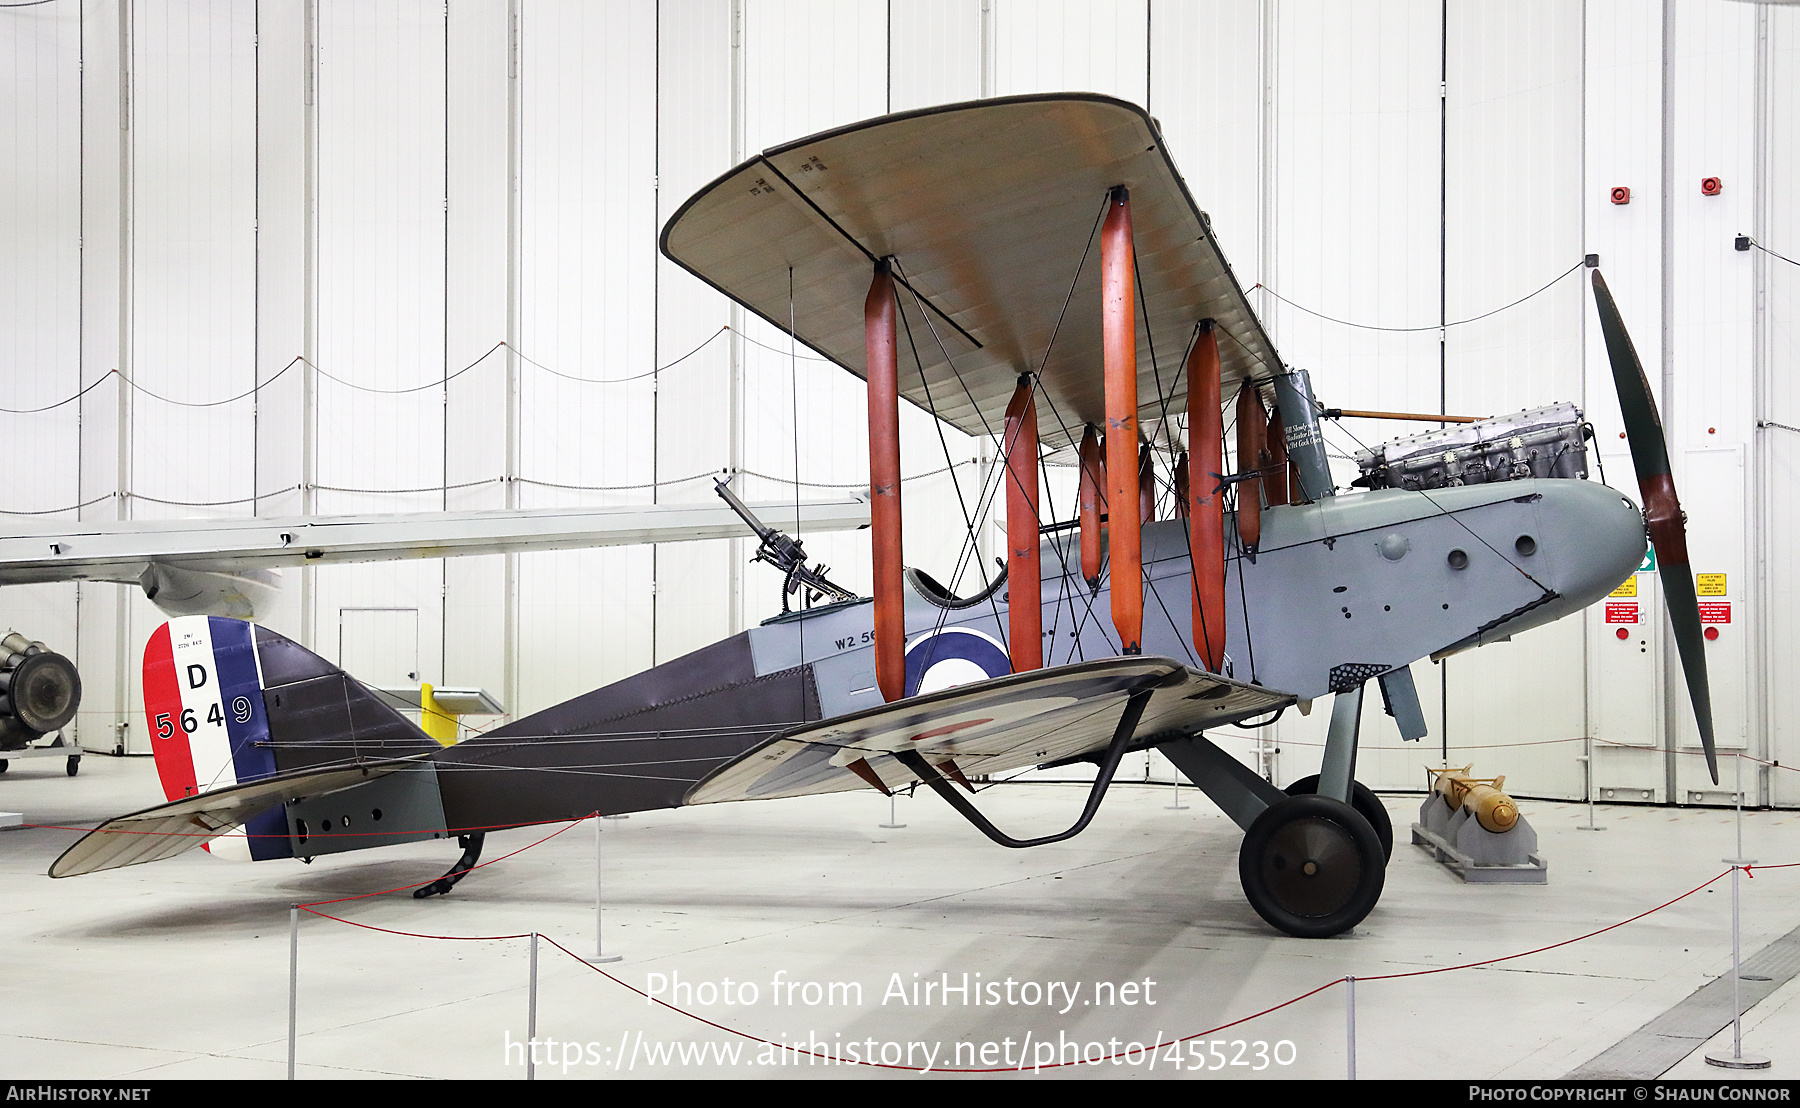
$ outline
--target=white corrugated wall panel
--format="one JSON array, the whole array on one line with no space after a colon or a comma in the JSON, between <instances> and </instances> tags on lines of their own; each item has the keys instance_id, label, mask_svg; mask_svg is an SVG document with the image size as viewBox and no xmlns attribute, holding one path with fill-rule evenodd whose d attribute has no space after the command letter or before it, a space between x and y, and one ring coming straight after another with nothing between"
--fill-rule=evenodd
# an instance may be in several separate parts
<instances>
[{"instance_id":1,"label":"white corrugated wall panel","mask_svg":"<svg viewBox=\"0 0 1800 1108\"><path fill-rule=\"evenodd\" d=\"M1142 104L1149 90L1148 0L993 0L995 95L1043 92L1076 91L1099 92Z\"/></svg>"},{"instance_id":2,"label":"white corrugated wall panel","mask_svg":"<svg viewBox=\"0 0 1800 1108\"><path fill-rule=\"evenodd\" d=\"M442 379L445 360L445 38L443 5L432 0L406 0L395 4L324 3L319 6L318 55L318 454L319 510L329 512L422 510L440 507L444 460ZM403 495L343 492L336 489L422 489L433 491Z\"/></svg>"},{"instance_id":3,"label":"white corrugated wall panel","mask_svg":"<svg viewBox=\"0 0 1800 1108\"><path fill-rule=\"evenodd\" d=\"M138 519L250 514L254 484L255 378L255 10L230 0L156 0L136 5L132 57L132 380L139 386L134 397L132 515Z\"/></svg>"},{"instance_id":4,"label":"white corrugated wall panel","mask_svg":"<svg viewBox=\"0 0 1800 1108\"><path fill-rule=\"evenodd\" d=\"M0 161L0 406L0 435L17 467L0 506L11 512L45 512L74 505L78 499L78 405L67 400L80 391L81 230L81 49L79 8L69 4L0 11L0 148L8 152Z\"/></svg>"},{"instance_id":5,"label":"white corrugated wall panel","mask_svg":"<svg viewBox=\"0 0 1800 1108\"><path fill-rule=\"evenodd\" d=\"M447 175L448 184L445 369L448 375L474 365L446 384L446 505L454 510L504 508L507 502L506 474L509 442L504 414L508 405L510 350L496 346L508 336L512 277L511 154L514 63L508 0L457 0L450 6L447 24ZM441 685L485 687L513 708L507 672L508 557L494 555L446 559L443 568L444 598L442 672L433 675Z\"/></svg>"},{"instance_id":6,"label":"white corrugated wall panel","mask_svg":"<svg viewBox=\"0 0 1800 1108\"><path fill-rule=\"evenodd\" d=\"M907 0L889 6L889 110L898 112L939 104L977 99L981 94L981 0Z\"/></svg>"},{"instance_id":7,"label":"white corrugated wall panel","mask_svg":"<svg viewBox=\"0 0 1800 1108\"><path fill-rule=\"evenodd\" d=\"M0 148L9 152L0 162L0 441L5 441L12 467L5 492L0 494L0 526L19 520L75 519L74 511L28 516L74 505L79 498L78 406L72 402L31 413L74 396L81 386L80 351L80 110L80 9L66 3L0 12ZM73 658L77 652L74 584L11 587L0 600L0 633L15 629ZM91 740L101 742L111 713L101 712Z\"/></svg>"},{"instance_id":8,"label":"white corrugated wall panel","mask_svg":"<svg viewBox=\"0 0 1800 1108\"><path fill-rule=\"evenodd\" d=\"M316 510L325 513L441 509L445 468L444 408L446 236L445 13L441 2L410 0L396 4L321 3L317 11L317 328ZM443 568L436 560L316 569L315 650L336 657L340 612L354 609L417 608L418 657L435 672L441 663Z\"/></svg>"},{"instance_id":9,"label":"white corrugated wall panel","mask_svg":"<svg viewBox=\"0 0 1800 1108\"><path fill-rule=\"evenodd\" d=\"M658 480L672 480L706 471L722 473L731 464L735 414L731 403L733 337L724 330L732 316L727 299L657 252L655 264L657 309L656 362L665 369L657 377L656 455ZM687 198L732 165L733 57L731 0L661 1L657 18L658 105L656 118L657 232ZM724 638L732 629L731 581L749 551L736 541L660 545L655 552L656 580L670 582L655 597L655 659L667 660ZM657 492L658 503L716 502L710 480L661 486Z\"/></svg>"},{"instance_id":10,"label":"white corrugated wall panel","mask_svg":"<svg viewBox=\"0 0 1800 1108\"><path fill-rule=\"evenodd\" d=\"M1351 7L1322 3L1281 3L1275 27L1276 114L1273 144L1273 255L1259 278L1297 307L1265 299L1265 323L1288 365L1310 370L1317 397L1328 406L1410 411L1435 410L1439 397L1439 346L1436 330L1393 332L1347 326L1351 323L1403 328L1435 325L1440 309L1439 135L1442 34L1439 4L1420 1ZM1377 748L1400 743L1372 685L1363 703L1361 779L1378 786L1414 784L1418 746L1388 754ZM1307 718L1290 711L1280 724L1279 781L1289 781L1317 770L1330 710L1326 700ZM1323 428L1339 486L1356 475L1348 458L1359 446L1396 435L1395 424L1348 419ZM1420 666L1415 676L1435 741L1439 711L1433 670Z\"/></svg>"},{"instance_id":11,"label":"white corrugated wall panel","mask_svg":"<svg viewBox=\"0 0 1800 1108\"><path fill-rule=\"evenodd\" d=\"M1648 374L1659 381L1663 345L1660 279L1662 264L1662 6L1637 0L1589 0L1586 11L1585 176L1586 250L1595 255ZM1638 799L1661 797L1665 783L1662 745L1662 606L1654 574L1637 574L1637 625L1604 624L1604 605L1581 616L1588 635L1588 729L1595 741L1593 778L1596 789ZM1633 501L1641 503L1601 331L1590 314L1585 316L1586 415L1596 428L1589 466ZM1630 189L1629 204L1612 203L1613 188ZM1619 626L1627 626L1627 639L1617 639Z\"/></svg>"},{"instance_id":12,"label":"white corrugated wall panel","mask_svg":"<svg viewBox=\"0 0 1800 1108\"><path fill-rule=\"evenodd\" d=\"M1446 330L1446 410L1456 414L1490 415L1583 398L1582 325L1588 299L1582 261L1582 16L1579 6L1546 1L1498 6L1458 2L1449 7L1446 180L1446 319L1467 320L1530 296L1522 304ZM1566 619L1445 662L1449 696L1448 743L1452 763L1474 762L1483 775L1506 773L1522 792L1543 796L1582 797L1585 778L1579 761L1587 725L1583 620ZM1415 753L1399 781L1416 785L1421 773ZM1437 670L1420 664L1415 679L1437 681ZM1443 750L1435 716L1427 747ZM1433 425L1405 426L1410 434Z\"/></svg>"},{"instance_id":13,"label":"white corrugated wall panel","mask_svg":"<svg viewBox=\"0 0 1800 1108\"><path fill-rule=\"evenodd\" d=\"M743 156L833 127L883 113L886 109L887 4L873 0L824 5L788 0L746 0L742 7ZM778 500L794 496L793 486L775 478L849 485L867 481L866 394L861 382L801 347L790 357L787 333L745 313L743 364L743 459L748 474L737 483L746 500ZM812 557L830 563L848 589L868 590L868 541L865 534L802 536ZM744 619L752 624L780 611L778 576L764 566L744 569ZM819 496L831 490L810 487L803 492Z\"/></svg>"},{"instance_id":14,"label":"white corrugated wall panel","mask_svg":"<svg viewBox=\"0 0 1800 1108\"><path fill-rule=\"evenodd\" d=\"M655 351L655 190L656 6L651 0L595 5L570 1L525 6L520 19L520 348L530 362L521 368L519 390L521 506L650 503L655 460L652 375ZM651 662L651 550L636 547L532 554L519 556L519 703L514 710L532 711L646 668Z\"/></svg>"},{"instance_id":15,"label":"white corrugated wall panel","mask_svg":"<svg viewBox=\"0 0 1800 1108\"><path fill-rule=\"evenodd\" d=\"M1154 3L1149 111L1159 122L1167 148L1199 207L1209 215L1217 240L1241 285L1249 289L1259 280L1259 248L1262 237L1261 101L1264 93L1259 5L1214 0L1204 3Z\"/></svg>"},{"instance_id":16,"label":"white corrugated wall panel","mask_svg":"<svg viewBox=\"0 0 1800 1108\"><path fill-rule=\"evenodd\" d=\"M1726 595L1700 599L1731 604L1733 619L1706 648L1715 734L1720 748L1742 748L1748 740L1750 641L1756 622L1747 615L1754 592L1748 573L1749 476L1746 451L1753 432L1753 263L1747 253L1734 251L1734 239L1753 219L1755 151L1755 7L1721 0L1709 0L1676 7L1672 209L1674 236L1669 248L1672 282L1673 388L1664 414L1672 465L1687 516L1688 546L1696 574L1725 573ZM1676 759L1679 789L1714 789L1698 751L1698 731L1672 646L1667 680L1678 687L1669 700L1681 749L1692 752ZM1721 177L1724 190L1713 197L1702 194L1702 177ZM1732 788L1732 776L1723 774L1722 787Z\"/></svg>"},{"instance_id":17,"label":"white corrugated wall panel","mask_svg":"<svg viewBox=\"0 0 1800 1108\"><path fill-rule=\"evenodd\" d=\"M1762 550L1767 621L1762 638L1768 652L1764 664L1767 749L1762 756L1781 765L1766 770L1773 802L1792 807L1800 801L1800 740L1800 684L1793 677L1800 669L1800 514L1791 510L1800 480L1800 378L1800 265L1757 252L1763 272L1763 420L1771 425L1753 433L1761 436L1765 479ZM1767 248L1800 262L1800 143L1793 140L1800 135L1800 9L1771 6L1767 9L1767 112L1763 142L1766 173L1760 227L1749 232Z\"/></svg>"}]
</instances>

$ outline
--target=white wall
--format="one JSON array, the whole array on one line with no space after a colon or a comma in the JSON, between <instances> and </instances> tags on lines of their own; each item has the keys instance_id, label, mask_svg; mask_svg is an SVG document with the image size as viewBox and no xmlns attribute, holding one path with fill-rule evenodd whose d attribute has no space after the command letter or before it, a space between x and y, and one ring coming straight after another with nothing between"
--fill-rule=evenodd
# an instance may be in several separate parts
<instances>
[{"instance_id":1,"label":"white wall","mask_svg":"<svg viewBox=\"0 0 1800 1108\"><path fill-rule=\"evenodd\" d=\"M760 148L870 115L979 96L1075 87L1148 103L1181 168L1280 348L1333 405L1484 414L1569 398L1587 406L1608 478L1636 496L1582 272L1488 320L1437 330L1520 298L1597 252L1662 397L1699 571L1728 573L1734 620L1710 648L1721 745L1800 762L1791 703L1800 571L1786 489L1800 461L1800 410L1790 384L1800 272L1764 253L1730 248L1738 231L1799 257L1800 11L1715 0L1679 4L1665 42L1665 5L1647 0L1380 0L1057 0L449 0L61 0L0 17L0 409L31 409L92 390L44 413L0 412L10 465L0 511L102 519L710 500L708 474L735 467L750 498L821 494L865 479L862 387L657 256L657 229L692 191ZM295 571L272 624L334 655L346 620L414 626L421 679L485 685L525 712L708 643L775 610L775 580L736 542ZM1583 739L1599 740L1598 783L1683 800L1699 783L1694 756L1662 749L1693 739L1679 676L1645 577L1642 626L1621 643L1596 612L1415 672L1433 736L1403 748L1374 704L1365 711L1363 778L1405 788L1441 746L1537 796L1581 796ZM88 686L83 740L103 750L134 705L138 651L160 617L129 589L74 585L8 590L3 620L78 653ZM963 547L957 494L976 499L983 444L906 412L904 470L959 469L909 486L908 560L947 577ZM1231 741L1247 758L1261 742L1284 780L1312 771L1326 712ZM845 584L867 588L867 537L852 533L807 539ZM1351 420L1330 433L1335 453L1396 434L1395 425ZM1753 772L1758 797L1800 803L1786 769ZM1721 197L1699 196L1700 176L1725 178ZM1631 205L1606 202L1613 184L1632 187Z\"/></svg>"}]
</instances>

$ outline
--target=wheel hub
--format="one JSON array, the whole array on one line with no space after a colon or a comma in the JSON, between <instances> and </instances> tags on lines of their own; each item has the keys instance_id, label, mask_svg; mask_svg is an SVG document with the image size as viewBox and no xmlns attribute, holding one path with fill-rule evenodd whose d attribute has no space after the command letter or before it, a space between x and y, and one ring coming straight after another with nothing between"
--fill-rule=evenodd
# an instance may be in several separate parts
<instances>
[{"instance_id":1,"label":"wheel hub","mask_svg":"<svg viewBox=\"0 0 1800 1108\"><path fill-rule=\"evenodd\" d=\"M1270 892L1289 912L1308 917L1325 916L1339 910L1354 896L1361 878L1361 867L1356 848L1345 828L1327 819L1309 817L1288 822L1272 836L1265 853L1265 879Z\"/></svg>"}]
</instances>

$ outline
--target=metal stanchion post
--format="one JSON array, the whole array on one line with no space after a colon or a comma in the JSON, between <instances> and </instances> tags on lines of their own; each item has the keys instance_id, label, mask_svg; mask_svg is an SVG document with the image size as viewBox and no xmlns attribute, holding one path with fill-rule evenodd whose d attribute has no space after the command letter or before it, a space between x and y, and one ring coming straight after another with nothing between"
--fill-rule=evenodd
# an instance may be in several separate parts
<instances>
[{"instance_id":1,"label":"metal stanchion post","mask_svg":"<svg viewBox=\"0 0 1800 1108\"><path fill-rule=\"evenodd\" d=\"M1347 1060L1347 1074L1349 1080L1356 1080L1355 1000L1355 976L1345 976L1347 986L1346 1005Z\"/></svg>"},{"instance_id":2,"label":"metal stanchion post","mask_svg":"<svg viewBox=\"0 0 1800 1108\"><path fill-rule=\"evenodd\" d=\"M602 875L601 852L601 831L602 825L600 819L595 819L596 876L596 954L590 959L586 959L592 964L599 964L615 962L622 960L622 955L605 955L603 951L602 924Z\"/></svg>"},{"instance_id":3,"label":"metal stanchion post","mask_svg":"<svg viewBox=\"0 0 1800 1108\"><path fill-rule=\"evenodd\" d=\"M299 906L295 905L290 908L290 982L288 1016L287 1080L295 1080L297 1009L297 945Z\"/></svg>"},{"instance_id":4,"label":"metal stanchion post","mask_svg":"<svg viewBox=\"0 0 1800 1108\"><path fill-rule=\"evenodd\" d=\"M1165 810L1187 810L1189 806L1181 803L1179 777L1174 780L1174 801L1171 805L1165 806Z\"/></svg>"},{"instance_id":5,"label":"metal stanchion post","mask_svg":"<svg viewBox=\"0 0 1800 1108\"><path fill-rule=\"evenodd\" d=\"M1737 857L1725 859L1732 867L1732 930L1733 952L1732 970L1733 988L1733 1048L1729 1056L1722 1051L1708 1052L1705 1057L1706 1064L1729 1069L1764 1069L1772 1067L1772 1059L1757 1055L1744 1055L1742 1051L1741 1016L1741 937L1740 926L1739 873L1755 861L1743 857L1742 830L1742 756L1735 757L1736 770Z\"/></svg>"},{"instance_id":6,"label":"metal stanchion post","mask_svg":"<svg viewBox=\"0 0 1800 1108\"><path fill-rule=\"evenodd\" d=\"M883 829L902 829L907 825L898 823L897 819L896 804L896 800L894 794L890 793L890 818L889 822L877 826Z\"/></svg>"},{"instance_id":7,"label":"metal stanchion post","mask_svg":"<svg viewBox=\"0 0 1800 1108\"><path fill-rule=\"evenodd\" d=\"M533 932L530 936L528 1007L527 1074L527 1080L535 1080L535 1055L537 1020L538 952L538 933Z\"/></svg>"},{"instance_id":8,"label":"metal stanchion post","mask_svg":"<svg viewBox=\"0 0 1800 1108\"><path fill-rule=\"evenodd\" d=\"M1595 782L1593 752L1593 740L1591 735L1584 738L1584 755L1577 756L1584 765L1586 784L1586 793L1589 822L1585 827L1578 826L1578 830L1602 831L1606 828L1595 825L1595 812L1594 803Z\"/></svg>"}]
</instances>

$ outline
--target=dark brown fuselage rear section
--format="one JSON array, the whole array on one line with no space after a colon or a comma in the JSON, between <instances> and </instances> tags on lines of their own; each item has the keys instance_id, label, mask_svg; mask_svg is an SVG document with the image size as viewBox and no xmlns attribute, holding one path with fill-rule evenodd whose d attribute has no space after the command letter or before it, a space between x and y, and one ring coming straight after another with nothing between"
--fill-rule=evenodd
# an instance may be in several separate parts
<instances>
[{"instance_id":1,"label":"dark brown fuselage rear section","mask_svg":"<svg viewBox=\"0 0 1800 1108\"><path fill-rule=\"evenodd\" d=\"M821 716L810 665L757 677L748 634L741 634L451 747L435 760L446 820L452 828L495 827L673 807L708 773L779 731Z\"/></svg>"}]
</instances>

